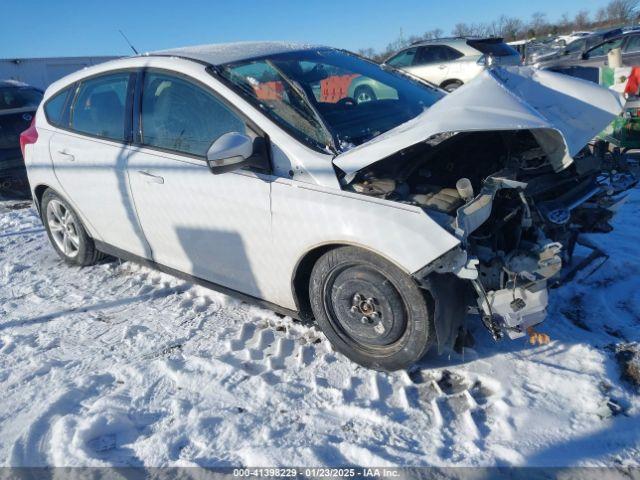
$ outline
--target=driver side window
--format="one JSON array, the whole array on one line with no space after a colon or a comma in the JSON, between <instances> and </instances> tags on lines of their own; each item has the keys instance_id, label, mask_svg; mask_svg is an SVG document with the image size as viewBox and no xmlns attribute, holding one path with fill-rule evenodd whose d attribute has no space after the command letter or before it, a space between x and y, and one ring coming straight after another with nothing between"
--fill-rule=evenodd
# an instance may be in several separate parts
<instances>
[{"instance_id":1,"label":"driver side window","mask_svg":"<svg viewBox=\"0 0 640 480\"><path fill-rule=\"evenodd\" d=\"M246 133L247 129L243 121L211 93L200 87L182 78L168 74L149 71L145 74L141 110L141 143L148 146L204 157L213 141L228 132L237 132Z\"/></svg>"}]
</instances>

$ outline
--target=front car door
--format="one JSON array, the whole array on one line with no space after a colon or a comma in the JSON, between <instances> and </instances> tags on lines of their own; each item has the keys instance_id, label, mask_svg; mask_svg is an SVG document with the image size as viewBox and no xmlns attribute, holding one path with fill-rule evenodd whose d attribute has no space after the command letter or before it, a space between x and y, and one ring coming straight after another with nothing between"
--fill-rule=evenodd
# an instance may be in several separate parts
<instances>
[{"instance_id":1,"label":"front car door","mask_svg":"<svg viewBox=\"0 0 640 480\"><path fill-rule=\"evenodd\" d=\"M206 163L206 152L213 141L226 132L240 132L254 136L258 134L228 105L206 86L173 72L150 69L145 71L137 101L136 130L138 147L133 150L129 158L128 171L140 223L151 248L152 258L157 263L259 298L266 298L264 290L255 277L254 271L264 271L271 259L270 202L270 178L268 174L245 169L214 175Z\"/></svg>"},{"instance_id":2,"label":"front car door","mask_svg":"<svg viewBox=\"0 0 640 480\"><path fill-rule=\"evenodd\" d=\"M50 140L49 146L55 174L64 190L64 194L96 232L102 241L140 256L148 256L148 248L137 219L126 174L130 125L131 102L135 76L134 72L125 70L101 75L83 80L74 86L69 111Z\"/></svg>"}]
</instances>

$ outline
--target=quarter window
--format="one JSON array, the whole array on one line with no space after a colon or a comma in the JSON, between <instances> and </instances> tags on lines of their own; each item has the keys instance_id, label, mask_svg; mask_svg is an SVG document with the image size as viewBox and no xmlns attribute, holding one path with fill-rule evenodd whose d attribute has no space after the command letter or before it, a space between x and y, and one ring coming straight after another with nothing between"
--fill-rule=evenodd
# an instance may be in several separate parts
<instances>
[{"instance_id":1,"label":"quarter window","mask_svg":"<svg viewBox=\"0 0 640 480\"><path fill-rule=\"evenodd\" d=\"M430 46L420 47L416 56L414 64L416 66L429 64L446 62L454 60L463 56L460 52L446 46L436 45Z\"/></svg>"},{"instance_id":2,"label":"quarter window","mask_svg":"<svg viewBox=\"0 0 640 480\"><path fill-rule=\"evenodd\" d=\"M56 126L60 126L62 122L63 116L63 110L67 100L68 94L70 89L68 87L59 93L51 97L46 103L44 107L45 114L49 123Z\"/></svg>"},{"instance_id":3,"label":"quarter window","mask_svg":"<svg viewBox=\"0 0 640 480\"><path fill-rule=\"evenodd\" d=\"M178 77L160 73L148 72L145 76L141 111L142 135L141 142L146 145L199 156L205 156L212 142L225 133L234 132L246 133L247 129L243 121L212 94L188 81Z\"/></svg>"},{"instance_id":4,"label":"quarter window","mask_svg":"<svg viewBox=\"0 0 640 480\"><path fill-rule=\"evenodd\" d=\"M624 49L625 53L635 53L640 52L640 35L636 35L630 37Z\"/></svg>"},{"instance_id":5,"label":"quarter window","mask_svg":"<svg viewBox=\"0 0 640 480\"><path fill-rule=\"evenodd\" d=\"M125 137L125 109L130 72L112 74L90 79L82 82L77 93L72 112L71 127L76 131L114 140L123 141Z\"/></svg>"}]
</instances>

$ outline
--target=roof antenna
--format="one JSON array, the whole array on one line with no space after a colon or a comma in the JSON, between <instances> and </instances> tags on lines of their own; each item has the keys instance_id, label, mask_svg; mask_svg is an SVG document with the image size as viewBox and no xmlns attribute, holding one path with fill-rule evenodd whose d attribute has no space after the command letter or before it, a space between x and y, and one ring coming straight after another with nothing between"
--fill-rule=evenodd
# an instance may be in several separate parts
<instances>
[{"instance_id":1,"label":"roof antenna","mask_svg":"<svg viewBox=\"0 0 640 480\"><path fill-rule=\"evenodd\" d=\"M123 32L123 31L119 29L119 32L125 40L129 46L136 55L139 55L139 53L132 44Z\"/></svg>"}]
</instances>

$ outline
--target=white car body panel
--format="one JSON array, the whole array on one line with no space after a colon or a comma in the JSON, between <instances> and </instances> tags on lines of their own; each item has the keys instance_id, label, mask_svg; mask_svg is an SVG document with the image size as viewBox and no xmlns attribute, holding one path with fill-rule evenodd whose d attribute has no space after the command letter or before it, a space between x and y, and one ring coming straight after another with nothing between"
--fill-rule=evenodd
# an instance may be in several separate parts
<instances>
[{"instance_id":1,"label":"white car body panel","mask_svg":"<svg viewBox=\"0 0 640 480\"><path fill-rule=\"evenodd\" d=\"M404 69L413 75L430 82L436 85L440 85L445 80L450 77L449 72L452 62L438 62L423 65L406 67Z\"/></svg>"},{"instance_id":2,"label":"white car body panel","mask_svg":"<svg viewBox=\"0 0 640 480\"><path fill-rule=\"evenodd\" d=\"M398 151L426 140L434 135L450 132L530 129L536 133L541 146L547 150L557 171L571 164L574 155L622 111L623 105L619 94L589 82L553 72L536 70L528 67L511 67L486 70L472 81L446 96L416 118L336 157L334 164L349 175Z\"/></svg>"},{"instance_id":3,"label":"white car body panel","mask_svg":"<svg viewBox=\"0 0 640 480\"><path fill-rule=\"evenodd\" d=\"M59 129L50 138L50 151L54 171L66 196L73 198L75 209L84 218L88 218L102 241L142 257L148 257L150 252L146 241L139 225L131 197L127 169L129 150L120 143L90 137Z\"/></svg>"},{"instance_id":4,"label":"white car body panel","mask_svg":"<svg viewBox=\"0 0 640 480\"><path fill-rule=\"evenodd\" d=\"M271 262L270 189L268 179L251 172L239 171L216 175L212 174L205 162L169 153L155 152L149 148L131 150L128 169L135 205L144 233L149 242L155 262L263 299L259 283Z\"/></svg>"}]
</instances>

